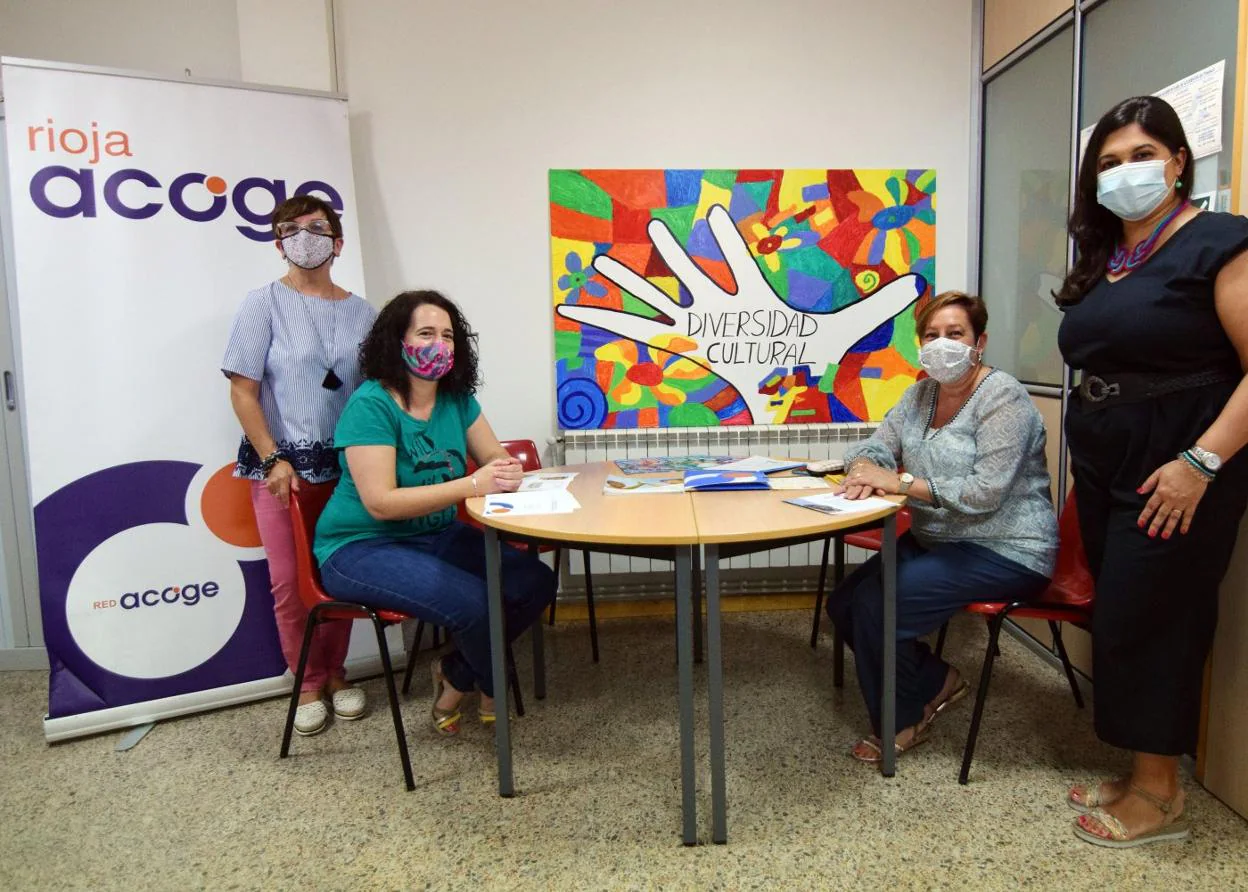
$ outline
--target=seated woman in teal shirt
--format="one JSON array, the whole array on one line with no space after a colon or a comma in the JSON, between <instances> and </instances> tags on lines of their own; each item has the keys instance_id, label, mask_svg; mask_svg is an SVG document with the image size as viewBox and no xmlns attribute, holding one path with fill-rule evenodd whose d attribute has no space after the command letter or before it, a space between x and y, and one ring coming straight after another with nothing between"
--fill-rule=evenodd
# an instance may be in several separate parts
<instances>
[{"instance_id":1,"label":"seated woman in teal shirt","mask_svg":"<svg viewBox=\"0 0 1248 892\"><path fill-rule=\"evenodd\" d=\"M315 548L325 591L344 600L400 611L449 630L456 648L432 664L435 693L432 715L435 729L444 736L459 733L462 699L475 688L481 691L479 717L484 723L494 720L483 532L456 520L456 504L468 497L517 490L523 476L520 464L505 452L473 395L479 383L475 336L457 306L435 290L399 294L383 308L361 348L361 367L367 381L352 395L339 420L334 438L342 474L317 526ZM554 573L536 558L504 545L501 563L507 634L514 639L539 617L556 594ZM469 454L480 467L472 475L466 473Z\"/></svg>"}]
</instances>

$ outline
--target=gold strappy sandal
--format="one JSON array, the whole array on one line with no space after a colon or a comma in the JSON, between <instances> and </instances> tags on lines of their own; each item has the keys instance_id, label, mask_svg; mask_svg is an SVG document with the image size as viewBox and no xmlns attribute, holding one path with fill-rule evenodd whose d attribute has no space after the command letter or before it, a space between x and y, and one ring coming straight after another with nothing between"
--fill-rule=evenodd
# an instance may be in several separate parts
<instances>
[{"instance_id":1,"label":"gold strappy sandal","mask_svg":"<svg viewBox=\"0 0 1248 892\"><path fill-rule=\"evenodd\" d=\"M870 737L864 739L850 751L850 756L858 761L870 764L877 764L882 762L882 744L878 739ZM923 743L929 738L927 734L932 720L928 719L915 726L915 730L909 741L905 744L894 744L896 756L899 756L913 749ZM864 746L872 752L870 756L859 755L857 751L858 746Z\"/></svg>"},{"instance_id":2,"label":"gold strappy sandal","mask_svg":"<svg viewBox=\"0 0 1248 892\"><path fill-rule=\"evenodd\" d=\"M1165 800L1134 785L1129 786L1128 795L1135 795L1157 808L1163 815L1163 823L1160 827L1132 836L1118 819L1103 809L1095 808L1076 820L1074 827L1075 835L1086 842L1103 847L1119 849L1132 848L1164 841L1185 839L1190 833L1190 822L1181 815L1171 816L1174 805L1180 796L1181 791L1169 800ZM1104 836L1085 829L1085 822L1094 821L1110 835Z\"/></svg>"},{"instance_id":3,"label":"gold strappy sandal","mask_svg":"<svg viewBox=\"0 0 1248 892\"><path fill-rule=\"evenodd\" d=\"M1105 797L1102 791L1105 784L1119 784L1128 782L1130 777L1119 777L1104 781L1095 780L1080 784L1076 784L1069 789L1066 801L1070 808L1081 814L1085 814L1095 808L1111 804L1120 798L1109 799ZM1082 802L1075 798L1077 793L1081 794Z\"/></svg>"},{"instance_id":4,"label":"gold strappy sandal","mask_svg":"<svg viewBox=\"0 0 1248 892\"><path fill-rule=\"evenodd\" d=\"M459 733L462 716L459 709L443 710L439 709L436 704L441 697L446 686L446 680L441 671L441 659L432 661L431 670L434 692L434 700L431 712L434 729L441 736L454 736Z\"/></svg>"}]
</instances>

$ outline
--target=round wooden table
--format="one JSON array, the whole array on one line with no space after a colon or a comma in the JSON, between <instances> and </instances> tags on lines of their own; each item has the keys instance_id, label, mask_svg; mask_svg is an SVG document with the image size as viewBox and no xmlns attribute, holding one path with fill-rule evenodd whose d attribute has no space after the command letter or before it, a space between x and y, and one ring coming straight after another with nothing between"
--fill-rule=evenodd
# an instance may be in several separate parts
<instances>
[{"instance_id":1,"label":"round wooden table","mask_svg":"<svg viewBox=\"0 0 1248 892\"><path fill-rule=\"evenodd\" d=\"M892 507L844 516L830 515L784 503L786 499L810 493L777 490L741 492L607 495L602 492L607 475L620 473L613 461L543 469L542 473L570 472L577 475L568 488L582 508L569 514L537 515L484 515L484 496L466 501L467 513L484 526L492 666L496 703L496 737L500 796L515 795L509 718L500 569L500 534L507 539L577 547L591 551L672 561L675 565L682 800L682 839L687 846L697 842L693 712L694 551L699 545L705 548L707 619L707 649L713 828L712 841L723 844L727 838L719 565L721 559L820 539L883 524L884 602L884 676L881 739L895 737L896 514L905 499L891 497ZM891 777L896 769L894 748L883 746L883 774Z\"/></svg>"}]
</instances>

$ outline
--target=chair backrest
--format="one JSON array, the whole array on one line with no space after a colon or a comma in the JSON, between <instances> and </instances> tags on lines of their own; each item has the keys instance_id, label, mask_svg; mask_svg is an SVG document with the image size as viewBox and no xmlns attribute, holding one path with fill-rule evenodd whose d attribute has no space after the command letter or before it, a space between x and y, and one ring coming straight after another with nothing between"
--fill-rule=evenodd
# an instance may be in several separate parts
<instances>
[{"instance_id":1,"label":"chair backrest","mask_svg":"<svg viewBox=\"0 0 1248 892\"><path fill-rule=\"evenodd\" d=\"M319 568L313 552L316 524L335 487L332 483L312 486L305 483L296 491L291 491L290 510L294 541L299 597L309 609L322 601L333 600L322 590L319 573Z\"/></svg>"},{"instance_id":2,"label":"chair backrest","mask_svg":"<svg viewBox=\"0 0 1248 892\"><path fill-rule=\"evenodd\" d=\"M1090 610L1095 597L1094 581L1089 567L1080 529L1074 494L1072 489L1059 520L1059 547L1054 575L1042 599L1046 603L1067 605Z\"/></svg>"},{"instance_id":3,"label":"chair backrest","mask_svg":"<svg viewBox=\"0 0 1248 892\"><path fill-rule=\"evenodd\" d=\"M500 442L508 454L520 462L523 470L527 472L542 469L540 454L533 440L509 440ZM467 461L467 472L472 474L479 466L469 457Z\"/></svg>"}]
</instances>

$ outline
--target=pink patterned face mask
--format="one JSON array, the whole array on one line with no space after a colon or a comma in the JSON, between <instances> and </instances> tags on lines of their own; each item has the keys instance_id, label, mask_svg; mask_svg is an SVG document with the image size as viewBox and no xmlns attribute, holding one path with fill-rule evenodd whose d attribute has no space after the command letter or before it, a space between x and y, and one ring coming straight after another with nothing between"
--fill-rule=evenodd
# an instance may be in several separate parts
<instances>
[{"instance_id":1,"label":"pink patterned face mask","mask_svg":"<svg viewBox=\"0 0 1248 892\"><path fill-rule=\"evenodd\" d=\"M411 374L421 379L435 381L440 379L450 372L453 366L453 350L451 345L441 340L436 340L430 343L416 346L403 343L403 356L408 369Z\"/></svg>"}]
</instances>

